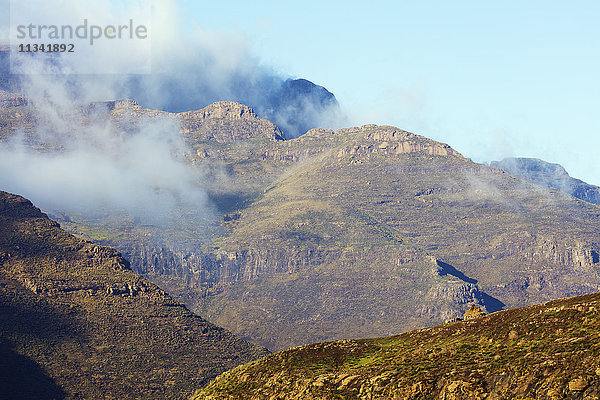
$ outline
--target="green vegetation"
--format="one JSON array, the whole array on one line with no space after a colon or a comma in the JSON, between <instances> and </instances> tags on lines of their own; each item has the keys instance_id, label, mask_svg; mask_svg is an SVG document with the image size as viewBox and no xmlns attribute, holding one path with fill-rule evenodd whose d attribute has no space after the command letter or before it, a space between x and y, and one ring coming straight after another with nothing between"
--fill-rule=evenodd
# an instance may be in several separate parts
<instances>
[{"instance_id":1,"label":"green vegetation","mask_svg":"<svg viewBox=\"0 0 600 400\"><path fill-rule=\"evenodd\" d=\"M195 399L257 399L280 398L359 399L388 398L415 399L479 399L492 398L515 399L591 399L600 396L600 293L553 301L539 305L499 312L467 321L456 322L385 338L360 340L345 340L305 346L284 351L234 369L224 374L196 394Z\"/></svg>"}]
</instances>

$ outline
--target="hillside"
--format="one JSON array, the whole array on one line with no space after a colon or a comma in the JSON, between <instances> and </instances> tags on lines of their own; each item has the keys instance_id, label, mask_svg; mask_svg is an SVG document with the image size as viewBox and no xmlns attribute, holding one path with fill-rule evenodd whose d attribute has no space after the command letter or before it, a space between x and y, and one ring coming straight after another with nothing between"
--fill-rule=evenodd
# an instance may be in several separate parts
<instances>
[{"instance_id":1,"label":"hillside","mask_svg":"<svg viewBox=\"0 0 600 400\"><path fill-rule=\"evenodd\" d=\"M230 223L212 255L202 262L202 275L212 283L194 308L209 319L273 349L331 339L388 335L441 322L461 314L474 301L490 311L521 306L561 297L593 292L599 289L598 258L600 238L599 209L558 192L544 192L497 169L470 162L447 145L392 127L370 125L336 131L313 131L295 140L275 143L263 159L297 159ZM186 292L187 301L193 305L194 293Z\"/></svg>"},{"instance_id":2,"label":"hillside","mask_svg":"<svg viewBox=\"0 0 600 400\"><path fill-rule=\"evenodd\" d=\"M491 165L502 169L514 176L524 179L536 184L552 189L562 191L582 200L595 204L600 204L600 187L586 183L578 179L572 178L562 166L558 164L549 163L542 160L529 158L507 158L500 161L491 162Z\"/></svg>"},{"instance_id":3,"label":"hillside","mask_svg":"<svg viewBox=\"0 0 600 400\"><path fill-rule=\"evenodd\" d=\"M181 399L223 371L266 354L264 349L239 339L229 332L194 315L155 285L130 270L128 262L115 250L90 243L68 234L24 198L0 191L0 333L0 375L3 379L0 397L14 399L139 398L143 396L154 398Z\"/></svg>"},{"instance_id":4,"label":"hillside","mask_svg":"<svg viewBox=\"0 0 600 400\"><path fill-rule=\"evenodd\" d=\"M185 157L190 167L203 173L196 185L206 193L210 206L202 208L195 203L179 208L166 228L110 208L95 218L88 213L70 214L62 210L48 210L66 229L101 244L117 247L132 263L132 269L148 277L195 312L242 337L273 350L333 339L385 336L442 322L462 314L472 302L491 312L600 290L600 214L598 206L580 201L571 196L514 177L500 169L472 162L445 144L394 127L370 125L336 130L314 129L296 139L285 140L277 127L241 104L223 101L201 110L177 114L145 109L130 100L96 104L108 113L85 113L84 123L94 118L105 118L118 129L127 130L148 120L164 118L176 121L189 150ZM34 131L36 109L28 104L5 109L7 123L2 132L8 138L22 127L26 134Z\"/></svg>"},{"instance_id":5,"label":"hillside","mask_svg":"<svg viewBox=\"0 0 600 400\"><path fill-rule=\"evenodd\" d=\"M466 400L479 399L592 399L600 396L600 336L600 293L558 300L539 305L499 312L470 320L455 322L385 338L362 340L346 340L303 346L278 353L234 369L219 377L193 398L198 400L229 399L426 399Z\"/></svg>"}]
</instances>

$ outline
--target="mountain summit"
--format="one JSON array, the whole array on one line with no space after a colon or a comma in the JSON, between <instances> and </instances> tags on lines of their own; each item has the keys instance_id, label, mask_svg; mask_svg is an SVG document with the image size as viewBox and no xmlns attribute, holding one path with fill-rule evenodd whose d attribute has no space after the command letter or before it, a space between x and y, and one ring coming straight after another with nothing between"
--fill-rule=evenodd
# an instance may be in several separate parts
<instances>
[{"instance_id":1,"label":"mountain summit","mask_svg":"<svg viewBox=\"0 0 600 400\"><path fill-rule=\"evenodd\" d=\"M286 131L289 138L296 138L309 130L332 122L337 123L341 118L341 111L334 95L325 88L305 79L289 79L284 81L279 90L273 92L269 98L269 107L263 107L262 110L266 118L271 120Z\"/></svg>"}]
</instances>

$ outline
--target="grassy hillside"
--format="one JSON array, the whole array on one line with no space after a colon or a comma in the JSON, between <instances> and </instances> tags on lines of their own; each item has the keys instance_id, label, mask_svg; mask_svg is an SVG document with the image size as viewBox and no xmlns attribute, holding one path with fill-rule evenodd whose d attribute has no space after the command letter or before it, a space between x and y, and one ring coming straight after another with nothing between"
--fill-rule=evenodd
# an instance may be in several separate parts
<instances>
[{"instance_id":1,"label":"grassy hillside","mask_svg":"<svg viewBox=\"0 0 600 400\"><path fill-rule=\"evenodd\" d=\"M193 398L196 399L454 399L597 399L600 395L600 293L553 301L543 304L505 311L466 321L455 322L385 338L361 340L345 340L304 346L284 351L236 368L219 377Z\"/></svg>"},{"instance_id":2,"label":"grassy hillside","mask_svg":"<svg viewBox=\"0 0 600 400\"><path fill-rule=\"evenodd\" d=\"M174 399L185 397L223 371L266 354L264 349L239 339L229 332L194 315L155 285L130 270L128 262L115 250L84 241L65 232L24 198L0 191L0 343L0 375L2 379L0 397L15 399L137 398L144 397Z\"/></svg>"}]
</instances>

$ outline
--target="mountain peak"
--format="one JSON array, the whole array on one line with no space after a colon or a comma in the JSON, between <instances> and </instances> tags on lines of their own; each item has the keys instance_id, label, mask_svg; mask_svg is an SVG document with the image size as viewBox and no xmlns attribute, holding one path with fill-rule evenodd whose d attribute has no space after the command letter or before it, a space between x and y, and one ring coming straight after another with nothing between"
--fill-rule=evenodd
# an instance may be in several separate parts
<instances>
[{"instance_id":1,"label":"mountain peak","mask_svg":"<svg viewBox=\"0 0 600 400\"><path fill-rule=\"evenodd\" d=\"M295 138L301 136L309 130L323 125L327 125L334 121L341 122L343 118L339 105L334 95L324 87L305 79L288 79L282 83L281 87L270 95L267 103L257 108L261 114L279 126L285 133L287 138Z\"/></svg>"},{"instance_id":2,"label":"mountain peak","mask_svg":"<svg viewBox=\"0 0 600 400\"><path fill-rule=\"evenodd\" d=\"M198 110L179 113L177 115L184 119L189 118L200 117L205 119L210 118L223 118L237 120L254 120L259 118L252 108L240 103L232 101L218 101Z\"/></svg>"},{"instance_id":3,"label":"mountain peak","mask_svg":"<svg viewBox=\"0 0 600 400\"><path fill-rule=\"evenodd\" d=\"M283 132L273 123L258 116L253 109L243 104L232 101L220 101L198 110L179 113L174 115L181 120L182 132L194 141L201 141L212 140L225 143L241 139L258 138L266 138L270 140L285 140Z\"/></svg>"}]
</instances>

